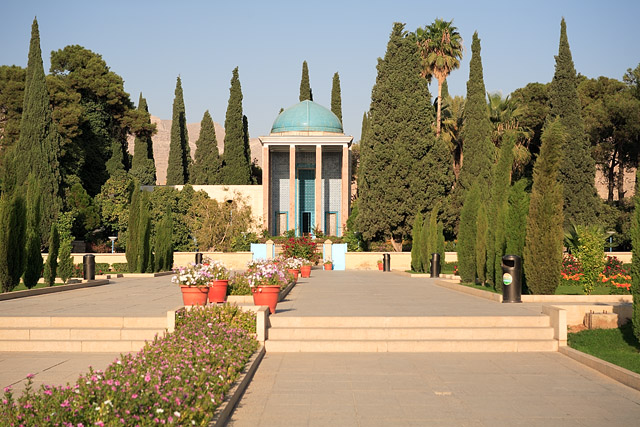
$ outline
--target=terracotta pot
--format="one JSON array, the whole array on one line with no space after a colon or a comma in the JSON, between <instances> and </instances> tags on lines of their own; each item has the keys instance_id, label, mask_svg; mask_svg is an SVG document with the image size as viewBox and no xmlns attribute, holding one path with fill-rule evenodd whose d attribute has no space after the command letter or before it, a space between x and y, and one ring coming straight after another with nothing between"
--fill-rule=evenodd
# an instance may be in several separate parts
<instances>
[{"instance_id":1,"label":"terracotta pot","mask_svg":"<svg viewBox=\"0 0 640 427\"><path fill-rule=\"evenodd\" d=\"M206 305L209 288L207 287L194 287L184 286L180 286L182 293L184 306L201 305Z\"/></svg>"},{"instance_id":2,"label":"terracotta pot","mask_svg":"<svg viewBox=\"0 0 640 427\"><path fill-rule=\"evenodd\" d=\"M269 306L270 311L271 315L275 313L279 295L280 290L280 286L259 286L251 289L255 305L260 306Z\"/></svg>"},{"instance_id":3,"label":"terracotta pot","mask_svg":"<svg viewBox=\"0 0 640 427\"><path fill-rule=\"evenodd\" d=\"M228 280L213 280L210 284L208 295L209 303L221 303L226 302L227 298L227 294Z\"/></svg>"},{"instance_id":4,"label":"terracotta pot","mask_svg":"<svg viewBox=\"0 0 640 427\"><path fill-rule=\"evenodd\" d=\"M327 270L333 270L333 264L324 264L324 269Z\"/></svg>"},{"instance_id":5,"label":"terracotta pot","mask_svg":"<svg viewBox=\"0 0 640 427\"><path fill-rule=\"evenodd\" d=\"M378 270L383 271L383 263L379 263L377 264L378 266Z\"/></svg>"},{"instance_id":6,"label":"terracotta pot","mask_svg":"<svg viewBox=\"0 0 640 427\"><path fill-rule=\"evenodd\" d=\"M295 269L287 269L288 272L293 275L294 279L294 282L298 282L297 281L299 274L299 270Z\"/></svg>"},{"instance_id":7,"label":"terracotta pot","mask_svg":"<svg viewBox=\"0 0 640 427\"><path fill-rule=\"evenodd\" d=\"M311 265L303 265L301 268L301 277L304 278L309 278L311 273Z\"/></svg>"}]
</instances>

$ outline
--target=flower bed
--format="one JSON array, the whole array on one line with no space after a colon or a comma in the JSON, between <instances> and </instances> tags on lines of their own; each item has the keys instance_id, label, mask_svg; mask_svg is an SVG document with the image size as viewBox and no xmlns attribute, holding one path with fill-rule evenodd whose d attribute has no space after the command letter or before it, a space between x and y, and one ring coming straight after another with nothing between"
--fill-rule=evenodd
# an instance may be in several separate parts
<instances>
[{"instance_id":1,"label":"flower bed","mask_svg":"<svg viewBox=\"0 0 640 427\"><path fill-rule=\"evenodd\" d=\"M225 305L220 307L195 308L176 318L176 331L147 343L139 353L126 355L112 363L104 372L91 369L73 385L55 387L43 386L38 390L32 390L30 376L23 395L16 398L8 387L0 404L0 415L3 425L91 426L171 424L182 425L202 425L206 424L258 346L255 336L255 314L242 311L234 306Z\"/></svg>"},{"instance_id":2,"label":"flower bed","mask_svg":"<svg viewBox=\"0 0 640 427\"><path fill-rule=\"evenodd\" d=\"M621 262L616 257L606 256L603 272L599 274L600 290L596 288L594 293L605 294L630 294L631 279L630 274ZM577 292L586 293L583 289L583 278L582 267L576 258L570 254L565 254L563 258L563 264L560 288L565 289L569 289L574 286Z\"/></svg>"}]
</instances>

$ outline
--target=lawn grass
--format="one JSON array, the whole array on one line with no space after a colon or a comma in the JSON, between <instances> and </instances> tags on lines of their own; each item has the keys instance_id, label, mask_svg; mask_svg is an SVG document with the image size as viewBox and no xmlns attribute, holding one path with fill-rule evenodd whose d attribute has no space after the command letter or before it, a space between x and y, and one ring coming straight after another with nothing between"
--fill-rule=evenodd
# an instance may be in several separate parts
<instances>
[{"instance_id":1,"label":"lawn grass","mask_svg":"<svg viewBox=\"0 0 640 427\"><path fill-rule=\"evenodd\" d=\"M27 289L23 282L21 281L19 285L11 291L22 291L27 290ZM35 289L48 287L48 284L43 283L39 283L34 287L30 289ZM52 286L58 286L64 284L61 282L57 282Z\"/></svg>"},{"instance_id":2,"label":"lawn grass","mask_svg":"<svg viewBox=\"0 0 640 427\"><path fill-rule=\"evenodd\" d=\"M486 291L494 293L502 293L495 289L491 286L486 286L478 284L466 283L459 283L462 285L472 288Z\"/></svg>"},{"instance_id":3,"label":"lawn grass","mask_svg":"<svg viewBox=\"0 0 640 427\"><path fill-rule=\"evenodd\" d=\"M640 344L634 335L631 321L617 329L601 329L587 330L576 333L568 333L568 345L573 348L629 370L640 374Z\"/></svg>"},{"instance_id":4,"label":"lawn grass","mask_svg":"<svg viewBox=\"0 0 640 427\"><path fill-rule=\"evenodd\" d=\"M574 285L559 285L555 293L557 295L584 295L583 287ZM610 293L611 287L607 286L595 286L593 291L591 295L609 295Z\"/></svg>"}]
</instances>

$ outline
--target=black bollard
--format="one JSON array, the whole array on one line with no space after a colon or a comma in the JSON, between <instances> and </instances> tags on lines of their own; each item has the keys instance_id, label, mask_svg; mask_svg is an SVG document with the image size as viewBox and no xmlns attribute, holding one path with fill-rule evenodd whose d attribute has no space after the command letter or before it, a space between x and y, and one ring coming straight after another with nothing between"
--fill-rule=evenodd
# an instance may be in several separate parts
<instances>
[{"instance_id":1,"label":"black bollard","mask_svg":"<svg viewBox=\"0 0 640 427\"><path fill-rule=\"evenodd\" d=\"M502 257L503 285L503 303L521 303L522 283L522 268L521 257L514 255L506 255Z\"/></svg>"},{"instance_id":2,"label":"black bollard","mask_svg":"<svg viewBox=\"0 0 640 427\"><path fill-rule=\"evenodd\" d=\"M435 278L439 277L440 273L440 254L438 253L432 253L430 275L431 278Z\"/></svg>"},{"instance_id":3,"label":"black bollard","mask_svg":"<svg viewBox=\"0 0 640 427\"><path fill-rule=\"evenodd\" d=\"M389 253L385 253L384 255L383 253L383 270L384 272L388 272L391 271L390 264L390 255Z\"/></svg>"},{"instance_id":4,"label":"black bollard","mask_svg":"<svg viewBox=\"0 0 640 427\"><path fill-rule=\"evenodd\" d=\"M195 255L195 263L198 264L202 264L203 260L203 254L198 252Z\"/></svg>"},{"instance_id":5,"label":"black bollard","mask_svg":"<svg viewBox=\"0 0 640 427\"><path fill-rule=\"evenodd\" d=\"M83 280L95 280L95 256L91 254L86 254L83 258Z\"/></svg>"}]
</instances>

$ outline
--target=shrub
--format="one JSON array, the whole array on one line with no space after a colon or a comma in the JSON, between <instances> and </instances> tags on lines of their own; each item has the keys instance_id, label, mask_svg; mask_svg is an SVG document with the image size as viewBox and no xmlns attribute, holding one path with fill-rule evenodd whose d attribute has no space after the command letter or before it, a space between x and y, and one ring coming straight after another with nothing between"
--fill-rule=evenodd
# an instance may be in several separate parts
<instances>
[{"instance_id":1,"label":"shrub","mask_svg":"<svg viewBox=\"0 0 640 427\"><path fill-rule=\"evenodd\" d=\"M110 264L108 263L95 263L95 271L96 275L108 274L110 268Z\"/></svg>"},{"instance_id":2,"label":"shrub","mask_svg":"<svg viewBox=\"0 0 640 427\"><path fill-rule=\"evenodd\" d=\"M256 234L252 232L247 233L242 233L237 235L232 238L231 243L231 250L235 252L245 251L250 251L251 246L250 245L258 242L258 238Z\"/></svg>"},{"instance_id":3,"label":"shrub","mask_svg":"<svg viewBox=\"0 0 640 427\"><path fill-rule=\"evenodd\" d=\"M60 249L59 256L58 275L64 284L66 284L69 278L74 276L74 269L73 258L71 255L71 241L67 241L69 240L63 242ZM82 277L82 270L80 267L80 276L75 276L76 277Z\"/></svg>"},{"instance_id":4,"label":"shrub","mask_svg":"<svg viewBox=\"0 0 640 427\"><path fill-rule=\"evenodd\" d=\"M205 425L220 404L258 345L255 339L255 314L243 312L235 306L196 308L183 312L176 320L176 331L147 343L138 354L126 354L107 367L104 372L90 368L88 373L79 377L75 385L56 387L43 386L35 392L31 388L32 378L28 378L27 387L21 396L15 398L10 389L6 390L0 406L0 419L8 425L122 425L126 419L127 424L148 425L154 424Z\"/></svg>"},{"instance_id":5,"label":"shrub","mask_svg":"<svg viewBox=\"0 0 640 427\"><path fill-rule=\"evenodd\" d=\"M228 283L227 291L228 295L251 295L251 289L247 278L245 274L236 273Z\"/></svg>"},{"instance_id":6,"label":"shrub","mask_svg":"<svg viewBox=\"0 0 640 427\"><path fill-rule=\"evenodd\" d=\"M58 265L58 256L60 241L57 224L53 223L51 227L49 242L49 252L46 264L45 263L44 275L45 281L48 286L53 286L56 278Z\"/></svg>"},{"instance_id":7,"label":"shrub","mask_svg":"<svg viewBox=\"0 0 640 427\"><path fill-rule=\"evenodd\" d=\"M316 252L317 246L315 242L311 238L304 236L305 237L289 238L287 242L283 246L283 256L290 258L294 257L306 259L315 262L319 259L319 254Z\"/></svg>"},{"instance_id":8,"label":"shrub","mask_svg":"<svg viewBox=\"0 0 640 427\"><path fill-rule=\"evenodd\" d=\"M111 270L112 272L123 273L128 272L128 264L126 263L115 263L111 264Z\"/></svg>"},{"instance_id":9,"label":"shrub","mask_svg":"<svg viewBox=\"0 0 640 427\"><path fill-rule=\"evenodd\" d=\"M581 282L583 286L585 294L590 295L593 291L594 287L600 282L599 276L603 272L604 262L603 252L604 250L604 237L601 229L597 227L579 227L579 245L575 250L575 254L582 267L583 276Z\"/></svg>"}]
</instances>

